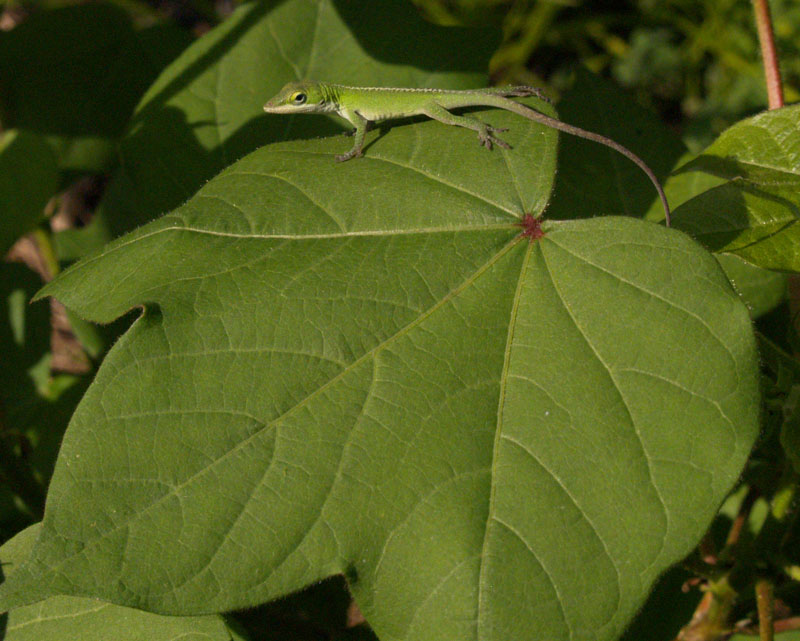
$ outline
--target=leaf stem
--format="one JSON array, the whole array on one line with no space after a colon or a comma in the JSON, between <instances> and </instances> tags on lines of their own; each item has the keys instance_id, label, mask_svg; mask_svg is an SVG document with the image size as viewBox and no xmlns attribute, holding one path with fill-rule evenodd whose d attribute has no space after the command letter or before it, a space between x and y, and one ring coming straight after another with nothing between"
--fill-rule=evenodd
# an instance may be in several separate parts
<instances>
[{"instance_id":1,"label":"leaf stem","mask_svg":"<svg viewBox=\"0 0 800 641\"><path fill-rule=\"evenodd\" d=\"M757 28L762 54L768 98L768 105L770 110L779 108L784 106L784 100L780 70L768 0L752 0Z\"/></svg>"}]
</instances>

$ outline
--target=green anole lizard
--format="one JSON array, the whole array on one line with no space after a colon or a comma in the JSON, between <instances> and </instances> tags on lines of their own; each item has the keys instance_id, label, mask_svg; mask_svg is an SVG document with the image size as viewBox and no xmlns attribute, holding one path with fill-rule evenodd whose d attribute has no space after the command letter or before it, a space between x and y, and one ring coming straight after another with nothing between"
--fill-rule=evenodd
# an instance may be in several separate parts
<instances>
[{"instance_id":1,"label":"green anole lizard","mask_svg":"<svg viewBox=\"0 0 800 641\"><path fill-rule=\"evenodd\" d=\"M604 145L626 156L644 171L655 187L665 211L666 226L670 225L670 210L664 191L655 175L642 159L625 147L609 138L557 120L508 98L536 95L543 98L538 89L526 86L464 90L353 87L319 82L291 82L263 106L266 112L282 114L307 113L336 113L350 122L355 128L353 147L347 153L334 157L340 162L361 156L368 125L374 121L423 115L449 125L461 126L476 131L481 144L490 149L495 145L508 149L509 145L494 134L506 130L492 127L469 115L457 115L450 113L450 109L478 106L496 107L510 111L548 127Z\"/></svg>"}]
</instances>

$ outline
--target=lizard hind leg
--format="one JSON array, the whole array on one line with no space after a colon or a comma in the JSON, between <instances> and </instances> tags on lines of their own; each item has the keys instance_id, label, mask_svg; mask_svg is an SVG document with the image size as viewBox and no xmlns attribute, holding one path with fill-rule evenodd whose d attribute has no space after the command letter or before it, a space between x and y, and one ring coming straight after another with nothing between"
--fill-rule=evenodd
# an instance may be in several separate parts
<instances>
[{"instance_id":1,"label":"lizard hind leg","mask_svg":"<svg viewBox=\"0 0 800 641\"><path fill-rule=\"evenodd\" d=\"M499 93L507 97L519 97L534 96L546 102L551 103L550 99L545 95L541 89L531 86L526 86L510 86L499 88Z\"/></svg>"},{"instance_id":2,"label":"lizard hind leg","mask_svg":"<svg viewBox=\"0 0 800 641\"><path fill-rule=\"evenodd\" d=\"M506 129L493 127L469 115L455 115L439 105L434 103L425 107L424 114L429 117L445 124L458 126L471 129L477 132L480 144L491 150L494 145L507 149L511 148L509 144L495 135L508 130Z\"/></svg>"}]
</instances>

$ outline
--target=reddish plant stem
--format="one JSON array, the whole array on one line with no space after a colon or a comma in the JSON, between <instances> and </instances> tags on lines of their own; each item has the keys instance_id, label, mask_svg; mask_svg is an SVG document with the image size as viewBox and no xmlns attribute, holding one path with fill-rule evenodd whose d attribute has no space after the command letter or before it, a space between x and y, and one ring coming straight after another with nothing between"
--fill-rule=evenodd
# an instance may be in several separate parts
<instances>
[{"instance_id":1,"label":"reddish plant stem","mask_svg":"<svg viewBox=\"0 0 800 641\"><path fill-rule=\"evenodd\" d=\"M729 557L732 553L739 541L743 527L749 517L750 512L752 508L759 496L759 492L751 486L747 492L739 508L737 515L733 521L726 540L722 553L723 556Z\"/></svg>"},{"instance_id":2,"label":"reddish plant stem","mask_svg":"<svg viewBox=\"0 0 800 641\"><path fill-rule=\"evenodd\" d=\"M784 106L784 101L781 77L768 0L752 0L757 28L762 54L768 98L768 105L770 110L779 108Z\"/></svg>"}]
</instances>

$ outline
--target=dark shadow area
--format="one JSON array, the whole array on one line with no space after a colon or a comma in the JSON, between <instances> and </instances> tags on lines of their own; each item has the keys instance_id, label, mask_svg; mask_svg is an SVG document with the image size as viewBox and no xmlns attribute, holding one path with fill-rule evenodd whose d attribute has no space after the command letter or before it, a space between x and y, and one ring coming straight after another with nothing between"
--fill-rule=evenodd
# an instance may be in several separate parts
<instances>
[{"instance_id":1,"label":"dark shadow area","mask_svg":"<svg viewBox=\"0 0 800 641\"><path fill-rule=\"evenodd\" d=\"M408 0L382 0L378 2L364 2L360 0L332 0L337 11L360 44L370 56L378 60L395 65L406 65L429 71L476 72L486 72L486 51L494 51L500 42L500 31L494 27L481 29L457 27L447 27L447 37L442 37L444 28L422 19L420 12Z\"/></svg>"},{"instance_id":2,"label":"dark shadow area","mask_svg":"<svg viewBox=\"0 0 800 641\"><path fill-rule=\"evenodd\" d=\"M624 215L641 218L658 198L657 192L645 173L626 157L603 145L574 136L559 133L557 171L553 197L546 213L547 218L564 219L585 218L600 215ZM559 120L608 137L628 148L645 161L662 184L685 150L683 143L663 126L655 115L648 112L622 93L619 88L579 67L575 73L575 83L563 96L557 107Z\"/></svg>"},{"instance_id":3,"label":"dark shadow area","mask_svg":"<svg viewBox=\"0 0 800 641\"><path fill-rule=\"evenodd\" d=\"M683 592L682 587L693 576L678 566L670 570L659 579L645 604L621 637L619 641L661 641L675 638L681 627L690 621L694 610L702 595L698 588Z\"/></svg>"},{"instance_id":4,"label":"dark shadow area","mask_svg":"<svg viewBox=\"0 0 800 641\"><path fill-rule=\"evenodd\" d=\"M0 267L0 343L3 347L3 365L0 369L0 459L3 480L0 492L0 503L0 532L5 540L40 517L44 504L44 487L36 481L28 460L33 450L26 428L43 400L37 390L32 372L50 351L50 310L48 304L28 305L29 300L42 284L37 275L21 263L2 263ZM29 514L19 509L9 497L19 494L25 504L34 514Z\"/></svg>"},{"instance_id":5,"label":"dark shadow area","mask_svg":"<svg viewBox=\"0 0 800 641\"><path fill-rule=\"evenodd\" d=\"M50 305L45 301L29 304L31 297L41 286L40 278L23 264L3 262L0 266L0 342L3 346L3 366L0 370L0 418L2 422L0 437L0 468L3 482L0 488L0 535L4 541L42 517L47 483L51 476L65 429L88 384L88 376L82 378L63 376L55 381L49 370L49 358L51 347L51 326ZM14 496L19 497L28 509L21 509ZM47 379L47 392L39 388Z\"/></svg>"},{"instance_id":6,"label":"dark shadow area","mask_svg":"<svg viewBox=\"0 0 800 641\"><path fill-rule=\"evenodd\" d=\"M137 102L162 68L190 42L190 37L178 29L154 29L135 31L126 12L117 7L101 3L91 3L35 13L16 28L6 33L0 32L0 111L4 127L15 127L68 138L85 136L115 138L122 134Z\"/></svg>"},{"instance_id":7,"label":"dark shadow area","mask_svg":"<svg viewBox=\"0 0 800 641\"><path fill-rule=\"evenodd\" d=\"M235 612L227 616L239 627L245 630L251 641L324 641L329 639L363 641L372 641L376 638L367 625L360 621L360 614L353 603L342 575L332 577L285 598L250 609Z\"/></svg>"}]
</instances>

